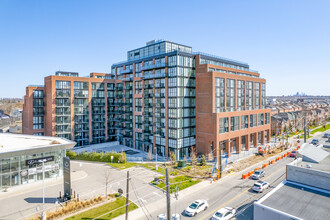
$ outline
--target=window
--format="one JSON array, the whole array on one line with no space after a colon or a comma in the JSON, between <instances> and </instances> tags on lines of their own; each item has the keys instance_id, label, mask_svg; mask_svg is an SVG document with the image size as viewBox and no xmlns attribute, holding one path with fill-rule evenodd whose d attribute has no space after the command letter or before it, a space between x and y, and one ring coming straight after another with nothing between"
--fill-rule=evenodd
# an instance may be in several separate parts
<instances>
[{"instance_id":1,"label":"window","mask_svg":"<svg viewBox=\"0 0 330 220\"><path fill-rule=\"evenodd\" d=\"M43 90L34 90L33 93L33 98L43 98L44 96Z\"/></svg>"},{"instance_id":2,"label":"window","mask_svg":"<svg viewBox=\"0 0 330 220\"><path fill-rule=\"evenodd\" d=\"M254 99L255 109L260 109L260 83L255 82L254 85Z\"/></svg>"},{"instance_id":3,"label":"window","mask_svg":"<svg viewBox=\"0 0 330 220\"><path fill-rule=\"evenodd\" d=\"M265 124L269 124L270 122L269 118L270 120L270 114L269 113L265 113Z\"/></svg>"},{"instance_id":4,"label":"window","mask_svg":"<svg viewBox=\"0 0 330 220\"><path fill-rule=\"evenodd\" d=\"M216 77L215 80L215 112L224 112L225 110L225 100L224 102L225 94L225 89L224 82L225 82L223 78Z\"/></svg>"},{"instance_id":5,"label":"window","mask_svg":"<svg viewBox=\"0 0 330 220\"><path fill-rule=\"evenodd\" d=\"M245 81L241 80L237 80L237 111L241 111L245 110Z\"/></svg>"},{"instance_id":6,"label":"window","mask_svg":"<svg viewBox=\"0 0 330 220\"><path fill-rule=\"evenodd\" d=\"M56 81L56 89L70 89L71 87L71 82L69 81Z\"/></svg>"},{"instance_id":7,"label":"window","mask_svg":"<svg viewBox=\"0 0 330 220\"><path fill-rule=\"evenodd\" d=\"M233 79L227 79L227 108L227 112L230 112L235 111L235 80Z\"/></svg>"},{"instance_id":8,"label":"window","mask_svg":"<svg viewBox=\"0 0 330 220\"><path fill-rule=\"evenodd\" d=\"M231 131L234 131L239 130L239 116L234 116L236 117L231 117Z\"/></svg>"},{"instance_id":9,"label":"window","mask_svg":"<svg viewBox=\"0 0 330 220\"><path fill-rule=\"evenodd\" d=\"M222 133L228 132L229 130L229 128L228 117L224 118L219 118L219 131L220 135Z\"/></svg>"},{"instance_id":10,"label":"window","mask_svg":"<svg viewBox=\"0 0 330 220\"><path fill-rule=\"evenodd\" d=\"M252 98L253 91L252 93L253 86L253 82L247 81L246 84L246 110L252 110L253 106L253 96Z\"/></svg>"},{"instance_id":11,"label":"window","mask_svg":"<svg viewBox=\"0 0 330 220\"><path fill-rule=\"evenodd\" d=\"M250 115L250 127L256 127L257 125L257 118L256 114L252 114L254 115Z\"/></svg>"},{"instance_id":12,"label":"window","mask_svg":"<svg viewBox=\"0 0 330 220\"><path fill-rule=\"evenodd\" d=\"M258 126L264 125L264 114L258 114Z\"/></svg>"},{"instance_id":13,"label":"window","mask_svg":"<svg viewBox=\"0 0 330 220\"><path fill-rule=\"evenodd\" d=\"M264 109L266 105L266 85L267 84L263 83L261 85L261 99L262 105L261 103L261 108Z\"/></svg>"},{"instance_id":14,"label":"window","mask_svg":"<svg viewBox=\"0 0 330 220\"><path fill-rule=\"evenodd\" d=\"M243 115L245 116L241 116L241 129L247 129L248 127L248 115Z\"/></svg>"}]
</instances>

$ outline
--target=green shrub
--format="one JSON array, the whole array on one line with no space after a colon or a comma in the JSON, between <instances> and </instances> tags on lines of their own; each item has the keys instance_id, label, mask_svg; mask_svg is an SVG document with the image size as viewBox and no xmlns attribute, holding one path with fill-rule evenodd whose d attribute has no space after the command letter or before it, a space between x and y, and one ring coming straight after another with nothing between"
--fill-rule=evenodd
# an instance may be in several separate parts
<instances>
[{"instance_id":1,"label":"green shrub","mask_svg":"<svg viewBox=\"0 0 330 220\"><path fill-rule=\"evenodd\" d=\"M205 155L203 154L200 161L200 166L205 166L206 164L206 162Z\"/></svg>"},{"instance_id":2,"label":"green shrub","mask_svg":"<svg viewBox=\"0 0 330 220\"><path fill-rule=\"evenodd\" d=\"M70 159L75 160L97 161L100 162L109 162L118 163L118 162L122 163L126 163L127 160L125 152L117 153L116 152L102 153L95 152L95 151L87 153L87 152L76 153L73 151L69 150L68 152L67 150L67 155ZM111 157L113 157L113 159L111 162Z\"/></svg>"},{"instance_id":3,"label":"green shrub","mask_svg":"<svg viewBox=\"0 0 330 220\"><path fill-rule=\"evenodd\" d=\"M74 160L76 156L77 156L75 152L71 150L69 150L66 152L66 156L70 158L72 160Z\"/></svg>"}]
</instances>

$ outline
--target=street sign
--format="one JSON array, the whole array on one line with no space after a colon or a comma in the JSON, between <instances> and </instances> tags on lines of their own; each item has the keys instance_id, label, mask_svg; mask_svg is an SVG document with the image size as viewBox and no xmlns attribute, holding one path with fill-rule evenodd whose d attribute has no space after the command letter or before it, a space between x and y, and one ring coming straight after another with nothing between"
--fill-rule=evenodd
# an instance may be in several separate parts
<instances>
[{"instance_id":1,"label":"street sign","mask_svg":"<svg viewBox=\"0 0 330 220\"><path fill-rule=\"evenodd\" d=\"M69 157L63 157L63 169L64 179L63 177L64 183L64 195L69 198L71 198L71 183L70 166L70 161Z\"/></svg>"},{"instance_id":2,"label":"street sign","mask_svg":"<svg viewBox=\"0 0 330 220\"><path fill-rule=\"evenodd\" d=\"M44 157L40 158L30 159L26 160L26 164L27 166L31 166L35 164L41 164L43 162L47 162L54 161L54 156L47 156L49 157Z\"/></svg>"}]
</instances>

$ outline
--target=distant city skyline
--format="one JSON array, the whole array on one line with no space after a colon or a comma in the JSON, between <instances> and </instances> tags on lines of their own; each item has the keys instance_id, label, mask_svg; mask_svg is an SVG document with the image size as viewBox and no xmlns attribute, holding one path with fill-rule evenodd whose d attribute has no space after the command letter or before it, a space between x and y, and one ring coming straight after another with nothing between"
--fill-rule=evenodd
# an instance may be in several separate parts
<instances>
[{"instance_id":1,"label":"distant city skyline","mask_svg":"<svg viewBox=\"0 0 330 220\"><path fill-rule=\"evenodd\" d=\"M112 64L126 59L126 50L143 46L148 41L162 38L187 45L192 46L194 51L200 51L249 63L251 68L258 70L267 81L267 96L293 95L300 90L309 95L330 95L329 79L330 75L326 65L330 59L330 41L329 15L330 1L274 1L270 2L258 1L208 1L207 4L197 1L182 2L172 1L156 6L153 1L146 1L142 4L134 1L47 1L42 2L32 1L0 1L0 46L1 50L0 55L0 97L21 98L25 95L25 87L30 84L42 84L45 76L52 75L58 70L79 72L81 77L93 72L109 72Z\"/></svg>"}]
</instances>

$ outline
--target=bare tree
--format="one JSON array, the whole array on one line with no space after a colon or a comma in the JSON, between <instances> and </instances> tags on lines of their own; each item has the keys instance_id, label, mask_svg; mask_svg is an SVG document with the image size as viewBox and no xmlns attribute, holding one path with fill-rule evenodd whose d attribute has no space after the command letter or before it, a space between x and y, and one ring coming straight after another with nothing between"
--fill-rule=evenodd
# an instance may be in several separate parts
<instances>
[{"instance_id":1,"label":"bare tree","mask_svg":"<svg viewBox=\"0 0 330 220\"><path fill-rule=\"evenodd\" d=\"M105 190L106 200L108 197L108 186L110 183L110 178L111 174L110 169L105 169L104 172L105 188Z\"/></svg>"},{"instance_id":2,"label":"bare tree","mask_svg":"<svg viewBox=\"0 0 330 220\"><path fill-rule=\"evenodd\" d=\"M197 156L196 151L194 147L191 148L191 153L190 154L192 166L195 166L197 162Z\"/></svg>"},{"instance_id":3,"label":"bare tree","mask_svg":"<svg viewBox=\"0 0 330 220\"><path fill-rule=\"evenodd\" d=\"M148 160L152 161L154 157L152 153L152 151L150 147L147 155Z\"/></svg>"}]
</instances>

